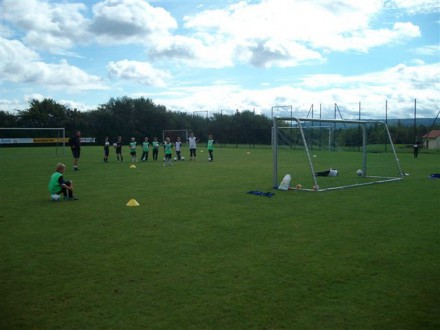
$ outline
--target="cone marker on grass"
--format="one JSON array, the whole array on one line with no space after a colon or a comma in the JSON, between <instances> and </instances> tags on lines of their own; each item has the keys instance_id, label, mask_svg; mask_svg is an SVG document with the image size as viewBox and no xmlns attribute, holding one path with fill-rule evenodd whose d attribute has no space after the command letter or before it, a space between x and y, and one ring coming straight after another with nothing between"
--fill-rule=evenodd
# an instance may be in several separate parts
<instances>
[{"instance_id":1,"label":"cone marker on grass","mask_svg":"<svg viewBox=\"0 0 440 330\"><path fill-rule=\"evenodd\" d=\"M136 206L140 206L140 205L135 199L131 199L127 202L126 206L132 207Z\"/></svg>"}]
</instances>

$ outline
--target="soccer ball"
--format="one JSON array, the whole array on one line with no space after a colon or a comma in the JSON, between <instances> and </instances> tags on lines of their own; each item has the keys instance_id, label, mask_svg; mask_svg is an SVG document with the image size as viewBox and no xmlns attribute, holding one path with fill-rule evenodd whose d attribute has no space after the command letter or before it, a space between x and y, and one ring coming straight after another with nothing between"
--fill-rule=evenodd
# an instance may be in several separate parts
<instances>
[{"instance_id":1,"label":"soccer ball","mask_svg":"<svg viewBox=\"0 0 440 330\"><path fill-rule=\"evenodd\" d=\"M185 157L183 156L182 155L181 160L185 160Z\"/></svg>"},{"instance_id":2,"label":"soccer ball","mask_svg":"<svg viewBox=\"0 0 440 330\"><path fill-rule=\"evenodd\" d=\"M301 184L297 184L296 187L297 190L301 190L302 189L302 185Z\"/></svg>"},{"instance_id":3,"label":"soccer ball","mask_svg":"<svg viewBox=\"0 0 440 330\"><path fill-rule=\"evenodd\" d=\"M363 171L359 169L359 170L356 171L357 176L363 176Z\"/></svg>"},{"instance_id":4,"label":"soccer ball","mask_svg":"<svg viewBox=\"0 0 440 330\"><path fill-rule=\"evenodd\" d=\"M177 161L177 157L174 157L174 161Z\"/></svg>"},{"instance_id":5,"label":"soccer ball","mask_svg":"<svg viewBox=\"0 0 440 330\"><path fill-rule=\"evenodd\" d=\"M105 146L109 146L111 144L109 142L105 142Z\"/></svg>"},{"instance_id":6,"label":"soccer ball","mask_svg":"<svg viewBox=\"0 0 440 330\"><path fill-rule=\"evenodd\" d=\"M116 147L117 147L117 143L114 143L113 146Z\"/></svg>"},{"instance_id":7,"label":"soccer ball","mask_svg":"<svg viewBox=\"0 0 440 330\"><path fill-rule=\"evenodd\" d=\"M210 158L209 156L208 161L211 161L211 157Z\"/></svg>"},{"instance_id":8,"label":"soccer ball","mask_svg":"<svg viewBox=\"0 0 440 330\"><path fill-rule=\"evenodd\" d=\"M52 194L51 196L51 200L54 201L59 201L60 200L60 196L57 194Z\"/></svg>"}]
</instances>

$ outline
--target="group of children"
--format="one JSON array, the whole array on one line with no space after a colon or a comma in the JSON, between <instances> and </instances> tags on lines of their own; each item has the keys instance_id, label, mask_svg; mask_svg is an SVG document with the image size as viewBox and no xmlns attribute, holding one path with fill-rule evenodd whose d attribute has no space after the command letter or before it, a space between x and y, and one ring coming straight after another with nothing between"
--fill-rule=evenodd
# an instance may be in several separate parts
<instances>
[{"instance_id":1,"label":"group of children","mask_svg":"<svg viewBox=\"0 0 440 330\"><path fill-rule=\"evenodd\" d=\"M52 201L58 201L62 195L65 200L77 200L73 192L74 190L72 181L63 179L66 166L61 162L56 165L55 172L51 175L48 186ZM182 142L179 136L173 144L168 136L163 143L164 155L164 166L172 165L172 161L173 147L175 150L176 156L176 160L182 160L185 158L181 155L182 147ZM188 138L188 142L190 153L190 160L196 160L196 151L198 139L191 132ZM113 145L115 149L117 162L123 162L122 148L123 144L121 135ZM129 144L130 157L132 162L137 162L137 142L133 136ZM150 146L149 138L145 137L142 146L142 152L141 161L148 161ZM151 143L153 161L158 159L159 150L161 145L156 136ZM212 162L214 158L213 154L214 148L214 140L212 135L209 135L208 140L207 147L209 154L208 161ZM110 151L110 145L109 138L106 136L104 144L104 161L107 164ZM77 154L73 153L76 161L74 169L77 170L77 158L79 158L79 150ZM72 152L77 151L72 149Z\"/></svg>"},{"instance_id":2,"label":"group of children","mask_svg":"<svg viewBox=\"0 0 440 330\"><path fill-rule=\"evenodd\" d=\"M175 150L177 161L183 160L185 158L181 155L182 145L181 137L178 136L174 144L168 136L163 143L164 155L164 166L172 165L172 161L173 147ZM141 145L142 149L141 161L143 162L148 161L150 147L151 145L153 160L157 161L158 157L159 151L161 145L156 136L150 145L149 137L145 137L145 138ZM196 151L198 139L191 132L188 138L188 142L190 153L190 160L196 160ZM123 145L121 136L119 136L117 140L113 145L116 153L117 162L123 162L122 147ZM132 163L139 161L137 159L137 144L136 139L132 137L129 144L129 150ZM208 135L208 139L207 148L209 153L209 157L208 161L212 162L214 158L213 154L214 148L214 140L212 135ZM108 162L108 159L110 151L110 147L109 138L106 136L104 144L104 162Z\"/></svg>"}]
</instances>

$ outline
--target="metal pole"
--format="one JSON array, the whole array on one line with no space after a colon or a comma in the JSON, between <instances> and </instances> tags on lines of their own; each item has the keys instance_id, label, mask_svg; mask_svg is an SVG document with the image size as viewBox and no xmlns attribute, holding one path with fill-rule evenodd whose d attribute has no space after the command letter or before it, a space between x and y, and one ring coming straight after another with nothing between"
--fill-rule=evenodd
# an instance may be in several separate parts
<instances>
[{"instance_id":1,"label":"metal pole","mask_svg":"<svg viewBox=\"0 0 440 330\"><path fill-rule=\"evenodd\" d=\"M278 156L277 151L277 125L276 118L272 116L272 123L273 121L272 130L272 143L273 163L273 186L274 188L277 184L277 162Z\"/></svg>"},{"instance_id":2,"label":"metal pole","mask_svg":"<svg viewBox=\"0 0 440 330\"><path fill-rule=\"evenodd\" d=\"M417 115L416 113L417 111L417 103L415 98L414 103L414 139L414 143L417 143L416 137L417 137L416 119Z\"/></svg>"},{"instance_id":3,"label":"metal pole","mask_svg":"<svg viewBox=\"0 0 440 330\"><path fill-rule=\"evenodd\" d=\"M363 162L362 166L363 170L363 176L365 177L367 174L367 158L366 145L367 147L366 138L366 123L362 124L363 138Z\"/></svg>"},{"instance_id":4,"label":"metal pole","mask_svg":"<svg viewBox=\"0 0 440 330\"><path fill-rule=\"evenodd\" d=\"M387 126L388 109L388 104L386 99L385 110L385 125ZM387 151L387 142L385 142L385 151ZM387 129L388 131L388 128Z\"/></svg>"},{"instance_id":5,"label":"metal pole","mask_svg":"<svg viewBox=\"0 0 440 330\"><path fill-rule=\"evenodd\" d=\"M65 128L62 129L63 133L63 155L65 155Z\"/></svg>"},{"instance_id":6,"label":"metal pole","mask_svg":"<svg viewBox=\"0 0 440 330\"><path fill-rule=\"evenodd\" d=\"M388 104L386 99L385 110L385 122L387 125L388 110Z\"/></svg>"}]
</instances>

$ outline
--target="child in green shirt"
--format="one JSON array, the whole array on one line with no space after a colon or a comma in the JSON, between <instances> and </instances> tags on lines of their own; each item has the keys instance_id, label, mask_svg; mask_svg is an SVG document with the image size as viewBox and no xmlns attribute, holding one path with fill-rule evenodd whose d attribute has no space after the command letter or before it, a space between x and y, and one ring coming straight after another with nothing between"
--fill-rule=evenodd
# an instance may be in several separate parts
<instances>
[{"instance_id":1,"label":"child in green shirt","mask_svg":"<svg viewBox=\"0 0 440 330\"><path fill-rule=\"evenodd\" d=\"M134 137L132 137L129 145L130 149L130 154L132 162L137 162L137 158L136 153L137 142L136 142Z\"/></svg>"},{"instance_id":2,"label":"child in green shirt","mask_svg":"<svg viewBox=\"0 0 440 330\"><path fill-rule=\"evenodd\" d=\"M145 137L145 139L142 145L143 153L141 159L141 161L148 161L149 144L149 138L147 137Z\"/></svg>"},{"instance_id":3,"label":"child in green shirt","mask_svg":"<svg viewBox=\"0 0 440 330\"><path fill-rule=\"evenodd\" d=\"M213 157L214 145L215 142L213 138L213 135L209 135L208 138L208 142L207 147L209 154L209 159L207 159L211 162L213 161Z\"/></svg>"},{"instance_id":4,"label":"child in green shirt","mask_svg":"<svg viewBox=\"0 0 440 330\"><path fill-rule=\"evenodd\" d=\"M66 166L62 163L57 163L55 171L51 176L48 185L48 189L51 195L51 199L54 201L58 201L60 199L60 195L63 194L65 200L77 200L73 193L73 181L65 181L63 175L65 171Z\"/></svg>"},{"instance_id":5,"label":"child in green shirt","mask_svg":"<svg viewBox=\"0 0 440 330\"><path fill-rule=\"evenodd\" d=\"M173 147L169 137L167 137L165 141L164 148L165 155L165 159L164 166L168 165L172 165L171 161L172 155L172 147Z\"/></svg>"},{"instance_id":6,"label":"child in green shirt","mask_svg":"<svg viewBox=\"0 0 440 330\"><path fill-rule=\"evenodd\" d=\"M152 143L153 151L153 160L157 160L158 159L158 155L160 143L158 142L158 138L156 137L154 137L154 139Z\"/></svg>"}]
</instances>

